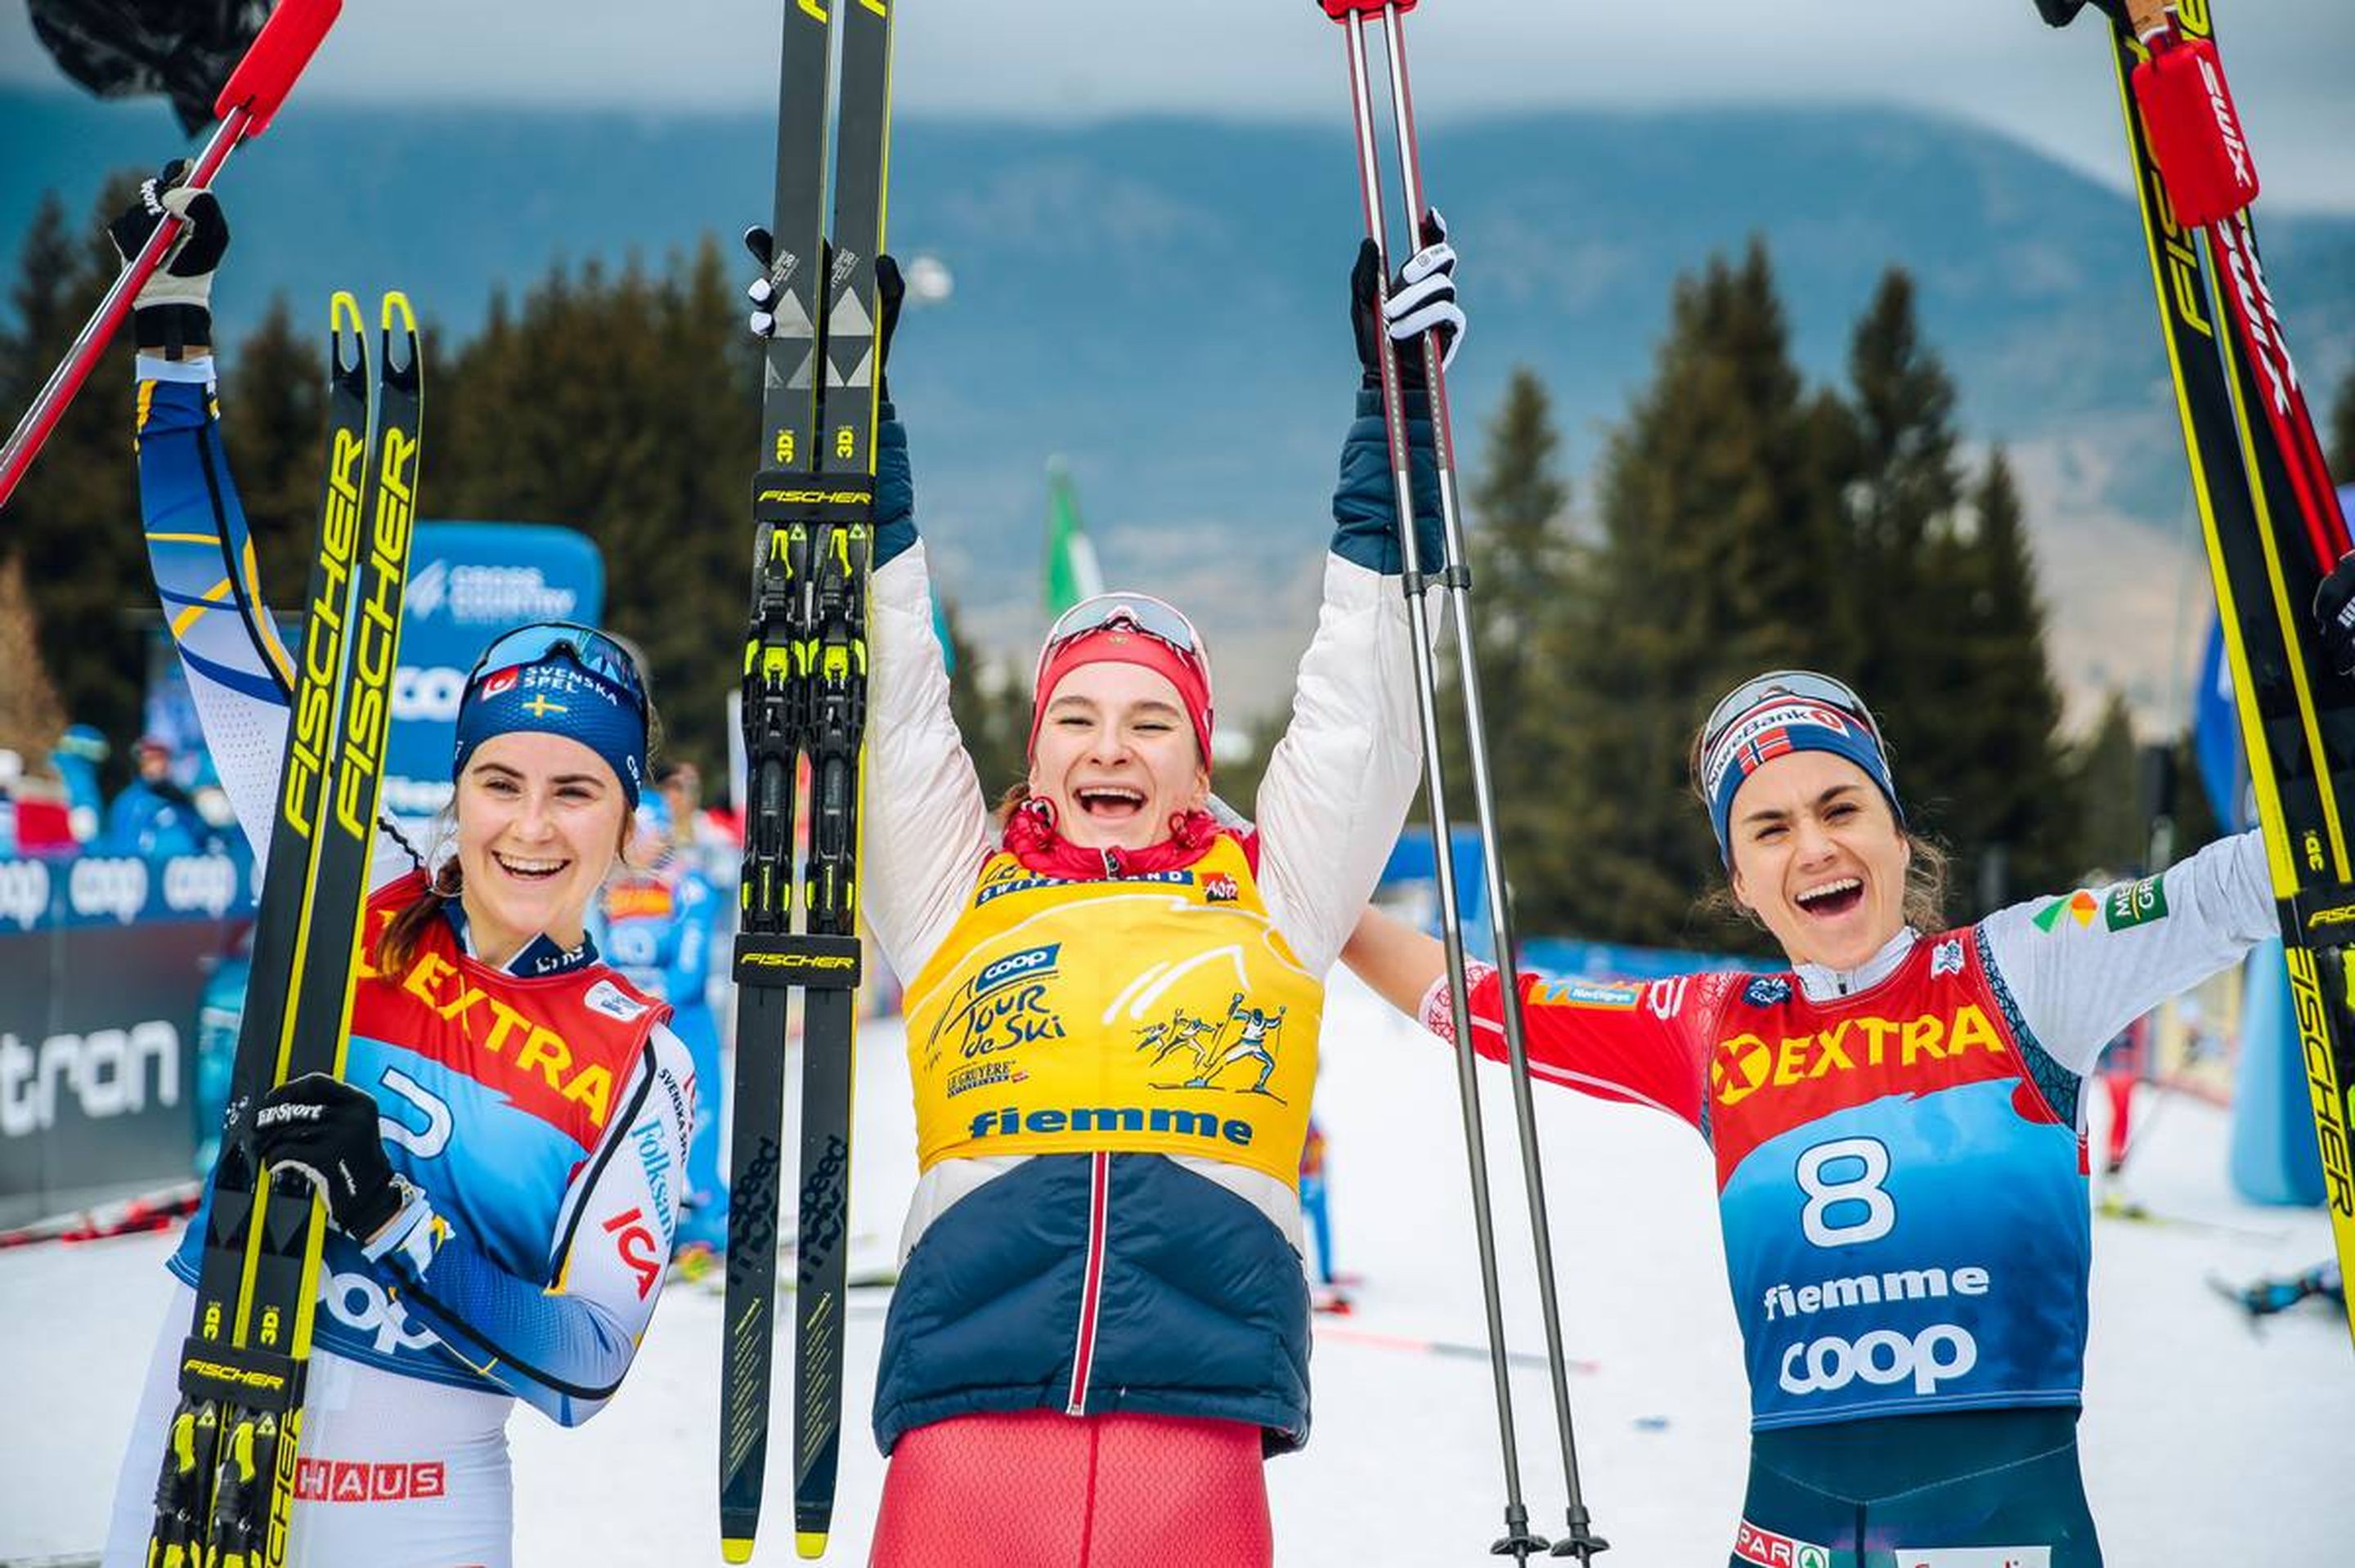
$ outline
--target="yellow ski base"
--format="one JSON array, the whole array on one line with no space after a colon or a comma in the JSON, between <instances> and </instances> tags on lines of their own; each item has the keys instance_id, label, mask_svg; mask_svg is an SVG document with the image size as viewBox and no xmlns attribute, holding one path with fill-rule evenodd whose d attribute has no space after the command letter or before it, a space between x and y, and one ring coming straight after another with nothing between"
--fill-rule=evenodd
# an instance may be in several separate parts
<instances>
[{"instance_id":1,"label":"yellow ski base","mask_svg":"<svg viewBox=\"0 0 2355 1568\"><path fill-rule=\"evenodd\" d=\"M741 1564L750 1563L752 1557L754 1543L750 1538L724 1538L721 1544L723 1558L731 1564Z\"/></svg>"}]
</instances>

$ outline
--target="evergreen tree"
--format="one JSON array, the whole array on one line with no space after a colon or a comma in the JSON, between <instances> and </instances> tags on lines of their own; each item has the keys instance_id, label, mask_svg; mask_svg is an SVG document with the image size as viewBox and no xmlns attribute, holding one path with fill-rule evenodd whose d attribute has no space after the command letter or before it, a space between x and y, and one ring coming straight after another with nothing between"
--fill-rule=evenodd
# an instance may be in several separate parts
<instances>
[{"instance_id":1,"label":"evergreen tree","mask_svg":"<svg viewBox=\"0 0 2355 1568\"><path fill-rule=\"evenodd\" d=\"M2062 765L2059 731L2062 701L2044 652L2044 623L2020 501L2005 453L1998 447L1971 490L1971 528L1948 535L1932 556L1953 598L1956 624L1917 654L1939 677L1926 719L1945 727L1946 746L1937 771L1910 771L1902 756L1897 761L1899 785L1914 812L1914 821L1945 838L1955 854L1948 913L1974 918L2004 903L2074 883L2083 867L2074 863L2082 818Z\"/></svg>"},{"instance_id":2,"label":"evergreen tree","mask_svg":"<svg viewBox=\"0 0 2355 1568\"><path fill-rule=\"evenodd\" d=\"M19 565L38 620L40 652L70 721L91 724L120 742L141 727L145 630L154 625L154 601L144 561L131 436L133 348L127 330L103 353L10 502L5 547ZM139 175L125 173L112 179L87 222L70 223L59 200L45 197L19 250L18 276L11 295L16 326L0 334L0 405L17 411L29 406L114 278L120 263L103 233L103 225L133 197Z\"/></svg>"},{"instance_id":3,"label":"evergreen tree","mask_svg":"<svg viewBox=\"0 0 2355 1568\"><path fill-rule=\"evenodd\" d=\"M431 515L561 524L588 533L602 550L608 583L606 621L648 654L669 752L714 768L726 758L726 694L740 683L751 566L745 478L756 452L758 355L740 330L741 303L715 242L707 237L692 258L655 279L634 260L614 276L594 262L570 273L559 267L516 308L496 301L484 333L462 350L429 393L427 457L421 486Z\"/></svg>"},{"instance_id":4,"label":"evergreen tree","mask_svg":"<svg viewBox=\"0 0 2355 1568\"><path fill-rule=\"evenodd\" d=\"M2099 869L2119 875L2146 867L2149 848L2150 823L2144 815L2142 795L2142 752L2135 738L2130 712L2123 693L2113 690L2094 729L2072 754L2070 773L2074 792L2083 804L2083 828L2073 853L2078 869L2062 880L2082 881L2089 871Z\"/></svg>"},{"instance_id":5,"label":"evergreen tree","mask_svg":"<svg viewBox=\"0 0 2355 1568\"><path fill-rule=\"evenodd\" d=\"M18 752L28 772L44 770L48 755L67 726L64 707L39 650L38 619L27 586L22 558L15 555L0 556L0 669L7 673L0 683L0 747Z\"/></svg>"},{"instance_id":6,"label":"evergreen tree","mask_svg":"<svg viewBox=\"0 0 2355 1568\"><path fill-rule=\"evenodd\" d=\"M1780 665L1853 669L1859 647L1838 496L1828 467L1823 405L1805 400L1764 247L1753 242L1740 267L1714 259L1700 277L1679 279L1655 376L1608 443L1598 482L1604 550L1571 611L1593 699L1571 716L1554 715L1578 761L1555 791L1581 864L1556 885L1539 887L1517 875L1527 919L1621 940L1668 943L1750 939L1735 930L1693 927L1695 894L1724 877L1712 836L1689 794L1689 745L1707 706L1735 680Z\"/></svg>"},{"instance_id":7,"label":"evergreen tree","mask_svg":"<svg viewBox=\"0 0 2355 1568\"><path fill-rule=\"evenodd\" d=\"M298 323L283 294L274 297L261 323L240 340L234 354L225 355L221 414L223 441L231 457L238 491L254 544L266 603L281 617L299 614L322 516L328 328L324 311ZM424 464L433 461L433 429L427 429ZM428 465L421 471L421 485L429 498L434 475ZM378 351L372 320L366 337L371 357ZM429 380L427 419L434 418L433 387Z\"/></svg>"},{"instance_id":8,"label":"evergreen tree","mask_svg":"<svg viewBox=\"0 0 2355 1568\"><path fill-rule=\"evenodd\" d=\"M1900 269L1885 272L1872 303L1854 331L1849 359L1851 399L1840 461L1855 547L1850 579L1866 587L1856 598L1862 651L1850 678L1885 726L1891 746L1921 772L1941 777L1949 759L1941 743L1946 730L1937 720L1940 671L1920 651L1954 628L1953 598L1933 574L1932 538L1951 526L1963 485L1953 425L1955 388L1936 355L1921 341L1911 279Z\"/></svg>"},{"instance_id":9,"label":"evergreen tree","mask_svg":"<svg viewBox=\"0 0 2355 1568\"><path fill-rule=\"evenodd\" d=\"M1522 896L1521 917L1550 923L1559 912L1553 898L1579 872L1579 849L1559 808L1559 781L1572 758L1561 715L1581 708L1582 662L1568 611L1576 594L1580 555L1568 528L1569 484L1559 475L1559 439L1544 385L1527 367L1518 367L1487 429L1482 469L1470 492L1468 553L1472 568L1475 657L1480 677L1487 750L1506 863ZM1475 820L1470 768L1460 744L1448 746L1450 802L1459 821ZM1465 733L1453 649L1443 649L1443 733L1451 738Z\"/></svg>"}]
</instances>

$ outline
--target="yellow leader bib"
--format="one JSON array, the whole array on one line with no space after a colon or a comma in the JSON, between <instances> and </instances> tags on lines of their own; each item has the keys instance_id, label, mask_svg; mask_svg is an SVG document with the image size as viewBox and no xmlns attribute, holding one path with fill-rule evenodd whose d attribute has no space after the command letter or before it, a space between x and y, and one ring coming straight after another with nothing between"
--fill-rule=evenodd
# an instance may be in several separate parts
<instances>
[{"instance_id":1,"label":"yellow leader bib","mask_svg":"<svg viewBox=\"0 0 2355 1568\"><path fill-rule=\"evenodd\" d=\"M943 1159L1016 1154L1146 1151L1213 1158L1295 1182L1315 1080L1323 996L1322 978L1306 973L1270 919L1240 844L1225 835L1192 867L1096 882L1039 876L1003 852L986 864L967 910L906 994L907 1033L922 1170Z\"/></svg>"}]
</instances>

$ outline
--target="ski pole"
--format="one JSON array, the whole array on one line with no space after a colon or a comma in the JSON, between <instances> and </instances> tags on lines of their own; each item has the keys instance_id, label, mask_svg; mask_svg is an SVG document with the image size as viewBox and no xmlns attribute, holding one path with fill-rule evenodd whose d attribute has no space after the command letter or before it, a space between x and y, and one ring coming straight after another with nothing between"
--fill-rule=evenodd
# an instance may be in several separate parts
<instances>
[{"instance_id":1,"label":"ski pole","mask_svg":"<svg viewBox=\"0 0 2355 1568\"><path fill-rule=\"evenodd\" d=\"M1456 632L1492 940L1505 980L1501 991L1523 1167L1535 1236L1547 1348L1568 1489L1567 1533L1551 1553L1587 1562L1608 1543L1593 1534L1580 1489L1518 991L1513 982L1517 955L1510 929L1470 635L1468 588L1440 343L1434 331L1422 342L1446 556L1435 576L1423 573L1415 533L1411 449L1400 370L1385 341L1378 361L1401 541L1402 581L1409 612L1450 999L1458 1025L1456 1062L1507 1493L1507 1534L1491 1551L1524 1562L1550 1543L1530 1532L1521 1492L1474 1054L1470 1045L1468 985L1437 715L1435 663L1428 635L1425 592L1435 583L1444 586ZM1416 0L1318 0L1346 34L1356 122L1360 182L1368 233L1377 249L1377 312L1386 301L1390 267L1366 32L1377 15L1382 20L1409 234L1415 235L1423 207L1401 19Z\"/></svg>"},{"instance_id":2,"label":"ski pole","mask_svg":"<svg viewBox=\"0 0 2355 1568\"><path fill-rule=\"evenodd\" d=\"M339 14L342 0L284 0L261 28L216 100L215 111L220 122L199 154L186 183L205 188L240 142L262 133ZM5 505L128 313L133 299L177 241L185 226L179 217L165 212L138 253L123 268L0 451L0 507Z\"/></svg>"}]
</instances>

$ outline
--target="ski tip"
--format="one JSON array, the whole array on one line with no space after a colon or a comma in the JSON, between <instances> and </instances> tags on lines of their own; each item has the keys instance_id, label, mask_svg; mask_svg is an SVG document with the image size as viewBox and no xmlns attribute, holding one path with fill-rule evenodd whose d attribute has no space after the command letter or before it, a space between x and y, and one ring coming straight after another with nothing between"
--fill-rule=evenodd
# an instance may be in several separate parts
<instances>
[{"instance_id":1,"label":"ski tip","mask_svg":"<svg viewBox=\"0 0 2355 1568\"><path fill-rule=\"evenodd\" d=\"M337 290L331 294L330 310L332 329L338 334L348 334L357 335L364 330L365 321L357 297L347 291Z\"/></svg>"},{"instance_id":2,"label":"ski tip","mask_svg":"<svg viewBox=\"0 0 2355 1568\"><path fill-rule=\"evenodd\" d=\"M795 1538L795 1548L797 1555L805 1560L816 1560L826 1553L829 1537L826 1531L798 1531Z\"/></svg>"},{"instance_id":3,"label":"ski tip","mask_svg":"<svg viewBox=\"0 0 2355 1568\"><path fill-rule=\"evenodd\" d=\"M400 331L413 336L416 332L416 320L409 300L405 293L394 290L383 295L381 309L381 328L387 332Z\"/></svg>"},{"instance_id":4,"label":"ski tip","mask_svg":"<svg viewBox=\"0 0 2355 1568\"><path fill-rule=\"evenodd\" d=\"M750 1563L753 1554L754 1542L751 1537L724 1537L721 1543L722 1555L726 1562L732 1564L741 1564Z\"/></svg>"}]
</instances>

